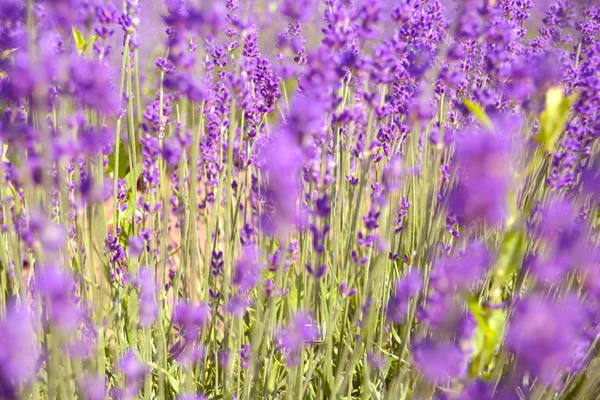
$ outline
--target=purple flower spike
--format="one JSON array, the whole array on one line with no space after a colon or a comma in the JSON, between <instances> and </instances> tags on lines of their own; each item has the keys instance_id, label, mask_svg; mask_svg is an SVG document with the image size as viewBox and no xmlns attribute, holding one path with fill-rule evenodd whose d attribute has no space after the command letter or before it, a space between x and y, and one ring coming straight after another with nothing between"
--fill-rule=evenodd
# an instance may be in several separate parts
<instances>
[{"instance_id":1,"label":"purple flower spike","mask_svg":"<svg viewBox=\"0 0 600 400\"><path fill-rule=\"evenodd\" d=\"M294 366L298 364L300 360L300 354L306 344L309 344L319 339L320 335L319 328L307 312L300 311L294 316L287 326L283 327L278 335L277 339L279 347L286 355L286 360L290 366Z\"/></svg>"},{"instance_id":2,"label":"purple flower spike","mask_svg":"<svg viewBox=\"0 0 600 400\"><path fill-rule=\"evenodd\" d=\"M84 395L87 400L107 400L107 387L105 378L101 376L85 376L81 381L79 385Z\"/></svg>"},{"instance_id":3,"label":"purple flower spike","mask_svg":"<svg viewBox=\"0 0 600 400\"><path fill-rule=\"evenodd\" d=\"M447 383L453 378L457 378L461 376L466 372L467 364L467 356L460 348L457 344L450 342L437 342L427 339L415 344L412 350L412 354L416 365L420 372L430 381L434 383Z\"/></svg>"},{"instance_id":4,"label":"purple flower spike","mask_svg":"<svg viewBox=\"0 0 600 400\"><path fill-rule=\"evenodd\" d=\"M582 344L586 344L587 339L584 333L584 328L587 321L586 311L578 299L571 297L561 300L553 301L540 295L532 295L518 302L507 332L506 344L509 349L515 353L519 365L528 372L538 377L546 384L552 384L568 369L581 360L581 354L576 349Z\"/></svg>"},{"instance_id":5,"label":"purple flower spike","mask_svg":"<svg viewBox=\"0 0 600 400\"><path fill-rule=\"evenodd\" d=\"M18 398L18 388L22 385L30 382L34 379L39 367L39 345L30 314L26 308L9 302L4 318L0 323L0 397L5 398Z\"/></svg>"},{"instance_id":6,"label":"purple flower spike","mask_svg":"<svg viewBox=\"0 0 600 400\"><path fill-rule=\"evenodd\" d=\"M417 270L413 269L396 284L395 293L390 299L388 305L387 318L394 323L403 323L409 311L410 300L419 294L423 288L423 284L421 275Z\"/></svg>"},{"instance_id":7,"label":"purple flower spike","mask_svg":"<svg viewBox=\"0 0 600 400\"><path fill-rule=\"evenodd\" d=\"M196 305L186 302L179 302L174 309L172 319L173 323L178 324L182 330L185 340L188 342L192 341L196 339L201 329L209 323L210 317L210 308L208 304L204 303Z\"/></svg>"},{"instance_id":8,"label":"purple flower spike","mask_svg":"<svg viewBox=\"0 0 600 400\"><path fill-rule=\"evenodd\" d=\"M76 302L75 283L72 276L67 272L52 266L45 266L38 272L35 283L37 288L45 301L49 320L65 333L69 333L76 329L83 322L84 313L77 301Z\"/></svg>"}]
</instances>

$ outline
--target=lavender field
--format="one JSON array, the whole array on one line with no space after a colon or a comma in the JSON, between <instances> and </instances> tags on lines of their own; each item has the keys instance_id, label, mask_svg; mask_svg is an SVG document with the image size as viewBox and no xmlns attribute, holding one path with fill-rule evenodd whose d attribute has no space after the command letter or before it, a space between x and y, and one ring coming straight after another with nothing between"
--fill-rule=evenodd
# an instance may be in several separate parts
<instances>
[{"instance_id":1,"label":"lavender field","mask_svg":"<svg viewBox=\"0 0 600 400\"><path fill-rule=\"evenodd\" d=\"M189 399L600 400L600 123L600 2L579 0L124 0L0 0L0 399Z\"/></svg>"}]
</instances>

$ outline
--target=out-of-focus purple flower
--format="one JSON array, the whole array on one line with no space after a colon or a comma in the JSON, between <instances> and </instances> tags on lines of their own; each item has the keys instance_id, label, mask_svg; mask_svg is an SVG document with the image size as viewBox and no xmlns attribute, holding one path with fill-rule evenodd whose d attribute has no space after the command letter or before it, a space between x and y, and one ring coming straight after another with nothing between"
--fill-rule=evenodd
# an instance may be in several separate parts
<instances>
[{"instance_id":1,"label":"out-of-focus purple flower","mask_svg":"<svg viewBox=\"0 0 600 400\"><path fill-rule=\"evenodd\" d=\"M241 360L241 364L242 368L247 369L251 360L251 356L252 354L251 349L251 345L248 343L246 343L243 348L238 351Z\"/></svg>"},{"instance_id":2,"label":"out-of-focus purple flower","mask_svg":"<svg viewBox=\"0 0 600 400\"><path fill-rule=\"evenodd\" d=\"M35 65L31 61L26 52L17 52L13 58L12 63L7 66L6 71L7 79L1 81L0 88L0 95L4 100L8 100L13 102L17 102L22 99L33 98L38 89L43 86L43 83L49 78L45 72L41 74L39 73L43 71L36 71Z\"/></svg>"},{"instance_id":3,"label":"out-of-focus purple flower","mask_svg":"<svg viewBox=\"0 0 600 400\"><path fill-rule=\"evenodd\" d=\"M251 303L247 296L243 295L236 294L236 295L231 296L229 300L226 305L226 311L239 318L244 316L248 307L249 307Z\"/></svg>"},{"instance_id":4,"label":"out-of-focus purple flower","mask_svg":"<svg viewBox=\"0 0 600 400\"><path fill-rule=\"evenodd\" d=\"M44 251L54 254L60 250L66 243L66 234L64 229L61 225L49 221L46 215L40 212L31 210L30 213L29 225L32 232L36 234Z\"/></svg>"},{"instance_id":5,"label":"out-of-focus purple flower","mask_svg":"<svg viewBox=\"0 0 600 400\"><path fill-rule=\"evenodd\" d=\"M311 143L313 139L313 135L317 134L323 131L325 122L324 104L317 98L304 95L294 99L293 103L290 107L290 111L286 118L286 122L284 126L285 132L296 141L298 145L306 145Z\"/></svg>"},{"instance_id":6,"label":"out-of-focus purple flower","mask_svg":"<svg viewBox=\"0 0 600 400\"><path fill-rule=\"evenodd\" d=\"M97 332L89 319L84 320L84 326L80 334L74 335L66 345L66 352L75 359L84 360L89 357L97 347Z\"/></svg>"},{"instance_id":7,"label":"out-of-focus purple flower","mask_svg":"<svg viewBox=\"0 0 600 400\"><path fill-rule=\"evenodd\" d=\"M488 384L480 380L478 380L472 383L471 383L465 387L456 400L494 400L494 396L492 388Z\"/></svg>"},{"instance_id":8,"label":"out-of-focus purple flower","mask_svg":"<svg viewBox=\"0 0 600 400\"><path fill-rule=\"evenodd\" d=\"M412 352L413 358L418 369L422 373L425 378L434 383L446 383L452 379L460 377L466 372L467 364L467 358L465 354L457 344L450 342L436 342L430 339L426 339L413 345Z\"/></svg>"},{"instance_id":9,"label":"out-of-focus purple flower","mask_svg":"<svg viewBox=\"0 0 600 400\"><path fill-rule=\"evenodd\" d=\"M142 252L144 248L144 240L141 238L137 236L131 236L128 241L128 253L130 257L137 258Z\"/></svg>"},{"instance_id":10,"label":"out-of-focus purple flower","mask_svg":"<svg viewBox=\"0 0 600 400\"><path fill-rule=\"evenodd\" d=\"M532 259L529 269L531 274L541 282L553 284L558 284L571 272L576 270L584 272L589 269L590 264L595 266L594 251L587 244L584 225L577 220L576 211L571 203L565 200L551 199L547 206L539 212L540 220L535 230L543 241L546 249Z\"/></svg>"},{"instance_id":11,"label":"out-of-focus purple flower","mask_svg":"<svg viewBox=\"0 0 600 400\"><path fill-rule=\"evenodd\" d=\"M107 400L107 386L105 377L89 375L82 378L79 384L82 392L87 400Z\"/></svg>"},{"instance_id":12,"label":"out-of-focus purple flower","mask_svg":"<svg viewBox=\"0 0 600 400\"><path fill-rule=\"evenodd\" d=\"M196 305L186 302L179 302L174 309L172 319L173 323L178 324L183 332L184 337L188 343L196 339L201 329L208 324L210 317L210 308L207 303L203 303Z\"/></svg>"},{"instance_id":13,"label":"out-of-focus purple flower","mask_svg":"<svg viewBox=\"0 0 600 400\"><path fill-rule=\"evenodd\" d=\"M185 368L190 368L198 364L198 363L206 354L206 350L203 345L195 343L191 343L187 342L189 343L176 344L172 350L172 352L180 365Z\"/></svg>"},{"instance_id":14,"label":"out-of-focus purple flower","mask_svg":"<svg viewBox=\"0 0 600 400\"><path fill-rule=\"evenodd\" d=\"M517 302L507 333L506 342L506 347L516 355L518 365L547 384L553 384L567 368L571 367L580 360L580 353L576 350L586 340L584 330L587 320L585 309L578 299L572 296L562 300L543 297L538 294L534 294Z\"/></svg>"},{"instance_id":15,"label":"out-of-focus purple flower","mask_svg":"<svg viewBox=\"0 0 600 400\"><path fill-rule=\"evenodd\" d=\"M40 230L39 235L40 242L43 247L46 251L55 253L59 251L66 243L66 233L64 228L60 224L52 223L48 223Z\"/></svg>"},{"instance_id":16,"label":"out-of-focus purple flower","mask_svg":"<svg viewBox=\"0 0 600 400\"><path fill-rule=\"evenodd\" d=\"M450 193L449 202L450 211L467 224L479 222L494 225L502 223L506 215L507 193L510 181L509 154L510 148L506 137L476 129L457 139L456 146L456 161L458 165L458 171L459 181L455 189Z\"/></svg>"},{"instance_id":17,"label":"out-of-focus purple flower","mask_svg":"<svg viewBox=\"0 0 600 400\"><path fill-rule=\"evenodd\" d=\"M251 246L244 248L243 256L237 261L233 277L233 283L239 290L241 292L245 293L253 289L259 281L262 269L257 249Z\"/></svg>"},{"instance_id":18,"label":"out-of-focus purple flower","mask_svg":"<svg viewBox=\"0 0 600 400\"><path fill-rule=\"evenodd\" d=\"M121 358L118 365L118 369L125 375L125 385L124 392L125 398L135 398L139 390L141 382L150 371L149 367L141 363L132 350L128 350Z\"/></svg>"},{"instance_id":19,"label":"out-of-focus purple flower","mask_svg":"<svg viewBox=\"0 0 600 400\"><path fill-rule=\"evenodd\" d=\"M287 326L283 327L277 336L278 347L285 353L287 362L290 366L294 366L299 363L301 353L305 345L313 342L319 339L320 333L318 326L307 312L299 311L290 321Z\"/></svg>"},{"instance_id":20,"label":"out-of-focus purple flower","mask_svg":"<svg viewBox=\"0 0 600 400\"><path fill-rule=\"evenodd\" d=\"M132 350L128 350L123 356L120 360L118 367L120 371L124 374L126 378L132 381L141 381L145 376L148 372L148 367L143 365Z\"/></svg>"},{"instance_id":21,"label":"out-of-focus purple flower","mask_svg":"<svg viewBox=\"0 0 600 400\"><path fill-rule=\"evenodd\" d=\"M387 365L387 360L385 356L374 351L371 351L367 353L367 360L371 368L372 368L378 371L383 370Z\"/></svg>"},{"instance_id":22,"label":"out-of-focus purple flower","mask_svg":"<svg viewBox=\"0 0 600 400\"><path fill-rule=\"evenodd\" d=\"M265 166L268 176L263 193L271 209L262 215L262 227L265 232L271 235L282 235L291 230L298 220L299 216L297 208L299 184L299 174L303 157L301 149L293 137L284 133L276 135L264 154Z\"/></svg>"},{"instance_id":23,"label":"out-of-focus purple flower","mask_svg":"<svg viewBox=\"0 0 600 400\"><path fill-rule=\"evenodd\" d=\"M170 167L176 167L179 163L183 154L183 149L180 138L174 136L170 136L163 141L162 156Z\"/></svg>"},{"instance_id":24,"label":"out-of-focus purple flower","mask_svg":"<svg viewBox=\"0 0 600 400\"><path fill-rule=\"evenodd\" d=\"M562 70L556 66L561 64L558 56L555 52L547 51L539 54L535 54L521 57L511 64L511 66L501 70L501 74L505 77L506 81L503 86L504 94L513 100L530 100L533 95L540 94L545 94L550 87L560 81Z\"/></svg>"},{"instance_id":25,"label":"out-of-focus purple flower","mask_svg":"<svg viewBox=\"0 0 600 400\"><path fill-rule=\"evenodd\" d=\"M65 333L70 333L79 326L83 319L84 314L75 297L75 285L72 275L54 266L45 266L39 269L36 277L35 286L44 300L49 320Z\"/></svg>"},{"instance_id":26,"label":"out-of-focus purple flower","mask_svg":"<svg viewBox=\"0 0 600 400\"><path fill-rule=\"evenodd\" d=\"M436 264L431 275L431 284L438 292L452 292L456 290L466 290L470 288L484 277L490 266L491 259L487 250L483 244L479 242L471 242L464 251L460 252L457 256L445 258Z\"/></svg>"},{"instance_id":27,"label":"out-of-focus purple flower","mask_svg":"<svg viewBox=\"0 0 600 400\"><path fill-rule=\"evenodd\" d=\"M455 293L444 293L434 292L427 297L426 306L418 308L418 318L425 324L435 333L436 337L450 339L455 341L462 342L470 340L472 337L476 322L472 314L466 310L466 305L457 299Z\"/></svg>"},{"instance_id":28,"label":"out-of-focus purple flower","mask_svg":"<svg viewBox=\"0 0 600 400\"><path fill-rule=\"evenodd\" d=\"M297 1L291 0L284 0L280 8L281 14L289 18L294 21L300 21L300 22L308 20L312 17L315 9L316 1L314 0L301 0Z\"/></svg>"},{"instance_id":29,"label":"out-of-focus purple flower","mask_svg":"<svg viewBox=\"0 0 600 400\"><path fill-rule=\"evenodd\" d=\"M199 35L216 34L222 27L225 21L225 11L224 4L220 2L203 2L201 7L186 6L183 1L167 1L167 6L168 14L163 17L166 24L172 28L179 34L194 33Z\"/></svg>"},{"instance_id":30,"label":"out-of-focus purple flower","mask_svg":"<svg viewBox=\"0 0 600 400\"><path fill-rule=\"evenodd\" d=\"M133 282L139 289L139 310L140 326L150 326L155 322L158 315L157 299L156 298L158 291L158 286L155 279L154 272L148 266L142 266Z\"/></svg>"},{"instance_id":31,"label":"out-of-focus purple flower","mask_svg":"<svg viewBox=\"0 0 600 400\"><path fill-rule=\"evenodd\" d=\"M116 112L118 107L118 96L113 79L113 73L111 69L108 65L95 61L90 61L77 57L72 60L70 65L69 76L70 91L74 96L83 106L91 108L101 113L105 113Z\"/></svg>"},{"instance_id":32,"label":"out-of-focus purple flower","mask_svg":"<svg viewBox=\"0 0 600 400\"><path fill-rule=\"evenodd\" d=\"M18 398L18 390L21 385L29 383L34 378L38 370L39 346L31 316L26 308L11 302L7 306L6 313L3 320L0 323L0 397L5 398Z\"/></svg>"},{"instance_id":33,"label":"out-of-focus purple flower","mask_svg":"<svg viewBox=\"0 0 600 400\"><path fill-rule=\"evenodd\" d=\"M423 287L423 284L421 274L415 269L411 269L406 276L396 283L396 287L394 295L390 299L388 304L387 317L389 320L395 323L403 323L409 311L410 300L419 294Z\"/></svg>"}]
</instances>

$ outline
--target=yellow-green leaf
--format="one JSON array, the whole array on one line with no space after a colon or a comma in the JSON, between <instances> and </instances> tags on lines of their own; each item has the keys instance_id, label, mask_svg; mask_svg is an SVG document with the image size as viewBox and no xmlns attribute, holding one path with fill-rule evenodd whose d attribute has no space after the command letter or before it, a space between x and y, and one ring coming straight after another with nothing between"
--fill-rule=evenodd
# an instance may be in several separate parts
<instances>
[{"instance_id":1,"label":"yellow-green leaf","mask_svg":"<svg viewBox=\"0 0 600 400\"><path fill-rule=\"evenodd\" d=\"M179 384L176 378L168 371L156 364L151 362L147 362L148 366L149 366L154 369L165 375L168 381L175 393L179 393L180 389Z\"/></svg>"},{"instance_id":2,"label":"yellow-green leaf","mask_svg":"<svg viewBox=\"0 0 600 400\"><path fill-rule=\"evenodd\" d=\"M99 38L97 35L91 35L86 39L84 47L84 51L92 47L94 44Z\"/></svg>"},{"instance_id":3,"label":"yellow-green leaf","mask_svg":"<svg viewBox=\"0 0 600 400\"><path fill-rule=\"evenodd\" d=\"M72 27L72 31L78 53L81 55L84 51L85 50L86 42L85 38L81 32L75 27Z\"/></svg>"},{"instance_id":4,"label":"yellow-green leaf","mask_svg":"<svg viewBox=\"0 0 600 400\"><path fill-rule=\"evenodd\" d=\"M496 262L493 268L494 282L496 286L498 286L506 282L509 278L517 269L517 264L519 261L522 254L524 238L523 234L519 229L515 229L505 234Z\"/></svg>"},{"instance_id":5,"label":"yellow-green leaf","mask_svg":"<svg viewBox=\"0 0 600 400\"><path fill-rule=\"evenodd\" d=\"M119 156L118 177L122 179L126 177L128 169L129 163L129 158L128 151L125 145L120 136L118 140L119 152ZM109 156L109 160L107 168L108 173L114 173L115 162L116 154L116 146L115 146L112 153Z\"/></svg>"},{"instance_id":6,"label":"yellow-green leaf","mask_svg":"<svg viewBox=\"0 0 600 400\"><path fill-rule=\"evenodd\" d=\"M468 302L468 306L477 323L475 330L471 339L472 359L470 372L472 377L477 376L482 368L488 365L501 342L504 334L506 323L506 311L503 309L492 309L487 307L483 308L479 305L476 299L472 299Z\"/></svg>"},{"instance_id":7,"label":"yellow-green leaf","mask_svg":"<svg viewBox=\"0 0 600 400\"><path fill-rule=\"evenodd\" d=\"M17 48L13 48L5 50L0 53L0 59L5 59L8 57L17 50L19 49Z\"/></svg>"},{"instance_id":8,"label":"yellow-green leaf","mask_svg":"<svg viewBox=\"0 0 600 400\"><path fill-rule=\"evenodd\" d=\"M536 141L543 146L546 151L551 152L553 151L557 140L564 129L567 123L570 109L577 99L577 94L573 94L565 98L562 87L555 87L548 90L546 94L546 107L540 116L540 125L539 130L535 137Z\"/></svg>"},{"instance_id":9,"label":"yellow-green leaf","mask_svg":"<svg viewBox=\"0 0 600 400\"><path fill-rule=\"evenodd\" d=\"M3 146L2 157L2 161L5 162L9 162L9 160L7 156L8 146L9 145L5 143Z\"/></svg>"},{"instance_id":10,"label":"yellow-green leaf","mask_svg":"<svg viewBox=\"0 0 600 400\"><path fill-rule=\"evenodd\" d=\"M468 99L464 99L463 103L467 109L471 112L484 127L488 129L492 129L492 123L490 118L480 106L476 103Z\"/></svg>"}]
</instances>

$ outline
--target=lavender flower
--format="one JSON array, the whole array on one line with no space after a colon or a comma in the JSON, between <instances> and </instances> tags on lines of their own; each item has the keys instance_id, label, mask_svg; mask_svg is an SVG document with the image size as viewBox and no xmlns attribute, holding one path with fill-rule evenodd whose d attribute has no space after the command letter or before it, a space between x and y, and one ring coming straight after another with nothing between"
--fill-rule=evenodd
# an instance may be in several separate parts
<instances>
[{"instance_id":1,"label":"lavender flower","mask_svg":"<svg viewBox=\"0 0 600 400\"><path fill-rule=\"evenodd\" d=\"M306 344L310 344L319 339L320 335L319 329L308 313L301 311L294 315L287 326L281 328L277 336L278 347L285 353L288 364L294 366L298 364L300 360L300 355Z\"/></svg>"},{"instance_id":2,"label":"lavender flower","mask_svg":"<svg viewBox=\"0 0 600 400\"><path fill-rule=\"evenodd\" d=\"M436 383L447 383L450 379L460 377L466 372L467 360L463 351L456 344L448 342L436 342L429 340L425 340L413 345L412 354L416 365L420 372L430 381Z\"/></svg>"},{"instance_id":3,"label":"lavender flower","mask_svg":"<svg viewBox=\"0 0 600 400\"><path fill-rule=\"evenodd\" d=\"M124 374L125 378L124 394L126 398L133 398L137 396L141 382L149 371L148 367L140 363L140 362L132 350L128 350L121 358L118 365L118 369Z\"/></svg>"},{"instance_id":4,"label":"lavender flower","mask_svg":"<svg viewBox=\"0 0 600 400\"><path fill-rule=\"evenodd\" d=\"M61 330L66 333L70 333L79 326L83 319L83 311L77 301L75 295L75 283L72 276L68 273L54 266L44 266L38 273L36 279L36 288L44 299L47 311L48 322L54 324Z\"/></svg>"},{"instance_id":5,"label":"lavender flower","mask_svg":"<svg viewBox=\"0 0 600 400\"><path fill-rule=\"evenodd\" d=\"M107 398L107 387L106 382L104 377L98 376L85 376L80 383L80 388L84 395L87 400L103 400Z\"/></svg>"},{"instance_id":6,"label":"lavender flower","mask_svg":"<svg viewBox=\"0 0 600 400\"><path fill-rule=\"evenodd\" d=\"M554 302L547 298L534 294L520 301L517 305L507 333L507 347L516 354L519 365L526 371L538 377L546 384L553 384L565 370L580 360L576 348L583 340L585 344L586 337L584 329L587 319L585 309L576 298L570 297Z\"/></svg>"},{"instance_id":7,"label":"lavender flower","mask_svg":"<svg viewBox=\"0 0 600 400\"><path fill-rule=\"evenodd\" d=\"M456 157L458 164L459 183L450 196L449 203L450 211L460 217L465 223L482 222L490 224L500 224L506 216L506 199L508 186L510 182L510 176L507 172L506 166L509 161L509 147L507 139L499 135L492 135L483 131L474 129L457 140L456 147Z\"/></svg>"},{"instance_id":8,"label":"lavender flower","mask_svg":"<svg viewBox=\"0 0 600 400\"><path fill-rule=\"evenodd\" d=\"M418 295L421 291L423 287L422 278L420 274L417 270L413 269L408 272L408 274L396 283L395 294L390 299L388 304L387 317L389 320L395 323L403 323L409 311L410 300Z\"/></svg>"},{"instance_id":9,"label":"lavender flower","mask_svg":"<svg viewBox=\"0 0 600 400\"><path fill-rule=\"evenodd\" d=\"M156 283L153 271L143 265L133 283L139 288L139 308L140 324L143 326L150 326L155 322L158 315L157 301L156 297L158 292L158 286Z\"/></svg>"},{"instance_id":10,"label":"lavender flower","mask_svg":"<svg viewBox=\"0 0 600 400\"><path fill-rule=\"evenodd\" d=\"M39 362L38 358L40 354L39 345L31 316L28 310L22 306L18 306L14 303L9 303L4 317L0 322L0 396L7 398L14 398L18 397L18 391L21 385L30 383L36 376L39 366Z\"/></svg>"},{"instance_id":11,"label":"lavender flower","mask_svg":"<svg viewBox=\"0 0 600 400\"><path fill-rule=\"evenodd\" d=\"M177 324L181 327L185 340L189 342L196 339L202 328L209 322L210 316L210 309L207 303L196 305L186 302L180 302L175 307L172 319L173 323Z\"/></svg>"},{"instance_id":12,"label":"lavender flower","mask_svg":"<svg viewBox=\"0 0 600 400\"><path fill-rule=\"evenodd\" d=\"M253 289L260 279L261 270L261 266L256 249L250 247L246 247L242 258L237 261L235 271L233 278L233 284L238 287L240 292L245 293Z\"/></svg>"}]
</instances>

